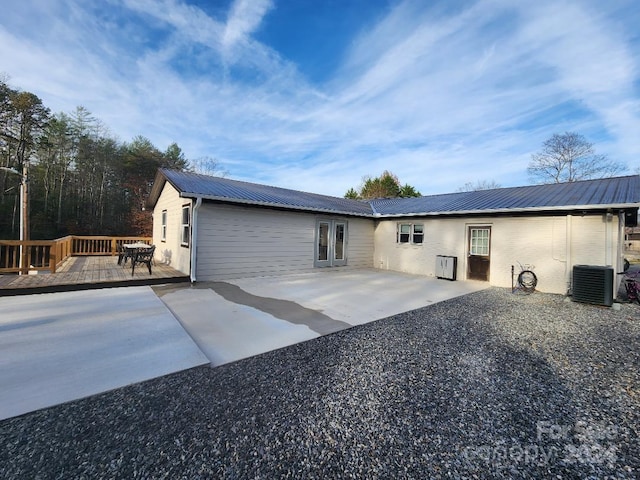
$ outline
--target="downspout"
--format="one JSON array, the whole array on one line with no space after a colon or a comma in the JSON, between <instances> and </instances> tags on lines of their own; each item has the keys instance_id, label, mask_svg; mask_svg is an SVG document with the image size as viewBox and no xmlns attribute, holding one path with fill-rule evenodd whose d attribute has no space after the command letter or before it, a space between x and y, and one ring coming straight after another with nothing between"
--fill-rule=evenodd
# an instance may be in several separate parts
<instances>
[{"instance_id":1,"label":"downspout","mask_svg":"<svg viewBox=\"0 0 640 480\"><path fill-rule=\"evenodd\" d=\"M610 211L605 214L605 266L613 266L613 251L612 253L613 245L613 215Z\"/></svg>"},{"instance_id":2,"label":"downspout","mask_svg":"<svg viewBox=\"0 0 640 480\"><path fill-rule=\"evenodd\" d=\"M618 279L616 274L617 270L617 259L614 265L614 242L613 221L614 215L611 211L607 211L604 216L605 220L605 265L609 267L613 267L614 272L613 285L611 286L613 289L613 298L615 299L617 296L615 288L618 286Z\"/></svg>"},{"instance_id":3,"label":"downspout","mask_svg":"<svg viewBox=\"0 0 640 480\"><path fill-rule=\"evenodd\" d=\"M196 281L197 252L198 228L198 210L202 203L202 197L197 197L196 202L193 208L192 217L191 247L191 258L190 279L191 283L195 283Z\"/></svg>"},{"instance_id":4,"label":"downspout","mask_svg":"<svg viewBox=\"0 0 640 480\"><path fill-rule=\"evenodd\" d=\"M566 215L566 247L565 258L566 262L565 267L565 276L567 288L567 291L572 291L572 254L571 250L572 240L572 215Z\"/></svg>"},{"instance_id":5,"label":"downspout","mask_svg":"<svg viewBox=\"0 0 640 480\"><path fill-rule=\"evenodd\" d=\"M618 231L616 259L615 269L615 273L624 272L624 249L625 233L626 225L625 212L621 210L618 214ZM614 292L617 292L620 286L622 279L619 275L615 275Z\"/></svg>"}]
</instances>

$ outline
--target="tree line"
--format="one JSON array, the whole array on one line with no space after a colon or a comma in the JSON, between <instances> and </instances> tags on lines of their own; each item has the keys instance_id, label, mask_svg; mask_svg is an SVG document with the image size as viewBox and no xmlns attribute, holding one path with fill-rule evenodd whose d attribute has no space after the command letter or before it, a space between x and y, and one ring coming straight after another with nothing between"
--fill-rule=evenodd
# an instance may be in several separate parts
<instances>
[{"instance_id":1,"label":"tree line","mask_svg":"<svg viewBox=\"0 0 640 480\"><path fill-rule=\"evenodd\" d=\"M151 212L144 208L157 170L160 166L184 171L192 168L178 144L173 143L162 152L145 137L137 136L127 143L113 137L102 122L81 106L68 113L52 113L35 94L12 88L0 77L0 168L0 239L15 239L19 237L20 210L19 197L21 174L27 171L30 239L52 239L71 234L84 235L150 235L152 226ZM209 168L215 168L215 162L209 161Z\"/></svg>"}]
</instances>

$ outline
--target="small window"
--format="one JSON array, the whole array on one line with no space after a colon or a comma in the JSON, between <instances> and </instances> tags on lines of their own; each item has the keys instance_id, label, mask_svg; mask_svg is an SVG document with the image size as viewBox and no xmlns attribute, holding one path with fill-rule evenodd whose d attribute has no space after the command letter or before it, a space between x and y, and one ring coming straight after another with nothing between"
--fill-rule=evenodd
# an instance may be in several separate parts
<instances>
[{"instance_id":1,"label":"small window","mask_svg":"<svg viewBox=\"0 0 640 480\"><path fill-rule=\"evenodd\" d=\"M181 246L189 246L190 230L190 206L185 204L182 208L181 231Z\"/></svg>"},{"instance_id":2,"label":"small window","mask_svg":"<svg viewBox=\"0 0 640 480\"><path fill-rule=\"evenodd\" d=\"M411 224L398 224L398 231L397 242L400 243L409 243L410 239L411 231Z\"/></svg>"},{"instance_id":3,"label":"small window","mask_svg":"<svg viewBox=\"0 0 640 480\"><path fill-rule=\"evenodd\" d=\"M403 244L404 243L422 244L424 240L424 224L399 223L397 226L397 243Z\"/></svg>"},{"instance_id":4,"label":"small window","mask_svg":"<svg viewBox=\"0 0 640 480\"><path fill-rule=\"evenodd\" d=\"M413 227L413 236L412 243L418 244L422 244L423 243L424 235L423 228L425 227L421 224L414 224Z\"/></svg>"},{"instance_id":5,"label":"small window","mask_svg":"<svg viewBox=\"0 0 640 480\"><path fill-rule=\"evenodd\" d=\"M161 221L161 241L165 242L166 240L167 226L167 210L163 210L161 216L162 214Z\"/></svg>"},{"instance_id":6,"label":"small window","mask_svg":"<svg viewBox=\"0 0 640 480\"><path fill-rule=\"evenodd\" d=\"M489 255L489 234L490 230L487 228L471 228L470 252L472 255L487 256Z\"/></svg>"}]
</instances>

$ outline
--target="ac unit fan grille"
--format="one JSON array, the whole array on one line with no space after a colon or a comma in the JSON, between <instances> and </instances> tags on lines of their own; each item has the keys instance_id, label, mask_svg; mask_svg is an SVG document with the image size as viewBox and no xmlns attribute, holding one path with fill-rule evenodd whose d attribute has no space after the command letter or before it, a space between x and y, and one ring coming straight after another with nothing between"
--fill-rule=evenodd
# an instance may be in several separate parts
<instances>
[{"instance_id":1,"label":"ac unit fan grille","mask_svg":"<svg viewBox=\"0 0 640 480\"><path fill-rule=\"evenodd\" d=\"M573 300L578 302L609 306L613 305L613 268L600 266L576 265L573 269Z\"/></svg>"}]
</instances>

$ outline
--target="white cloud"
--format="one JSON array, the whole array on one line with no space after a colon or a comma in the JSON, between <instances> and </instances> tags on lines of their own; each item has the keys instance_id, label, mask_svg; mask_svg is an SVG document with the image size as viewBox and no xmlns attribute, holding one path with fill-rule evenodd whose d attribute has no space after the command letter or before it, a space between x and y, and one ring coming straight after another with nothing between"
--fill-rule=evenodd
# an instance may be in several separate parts
<instances>
[{"instance_id":1,"label":"white cloud","mask_svg":"<svg viewBox=\"0 0 640 480\"><path fill-rule=\"evenodd\" d=\"M230 10L225 29L223 39L223 43L226 48L230 48L235 44L242 41L246 41L261 23L264 16L272 7L272 2L269 0L235 0Z\"/></svg>"},{"instance_id":2,"label":"white cloud","mask_svg":"<svg viewBox=\"0 0 640 480\"><path fill-rule=\"evenodd\" d=\"M316 84L300 75L297 66L278 52L254 39L257 30L269 27L267 13L278 6L269 1L237 0L216 16L178 0L110 0L111 9L98 19L98 8L81 2L44 2L25 28L17 13L0 20L0 72L7 71L13 84L38 93L49 107L67 111L83 104L125 140L142 133L162 148L175 140L190 157L216 156L233 177L340 196L350 187L358 185L363 175L376 175L388 168L424 193L449 191L479 179L494 180L506 186L527 182L526 167L531 155L551 133L573 130L605 139L598 151L623 160L637 159L640 111L637 93L639 50L632 37L635 27L633 4L625 11L608 10L597 2L513 2L505 0L481 0L459 8L448 2L427 5L416 0L399 3L345 46L345 61L327 83ZM118 16L129 13L135 16L129 23Z\"/></svg>"},{"instance_id":3,"label":"white cloud","mask_svg":"<svg viewBox=\"0 0 640 480\"><path fill-rule=\"evenodd\" d=\"M193 41L204 45L215 50L221 50L225 28L224 24L206 15L201 9L186 4L178 0L123 0L124 4L130 9L145 15L152 16L169 24L187 38Z\"/></svg>"}]
</instances>

